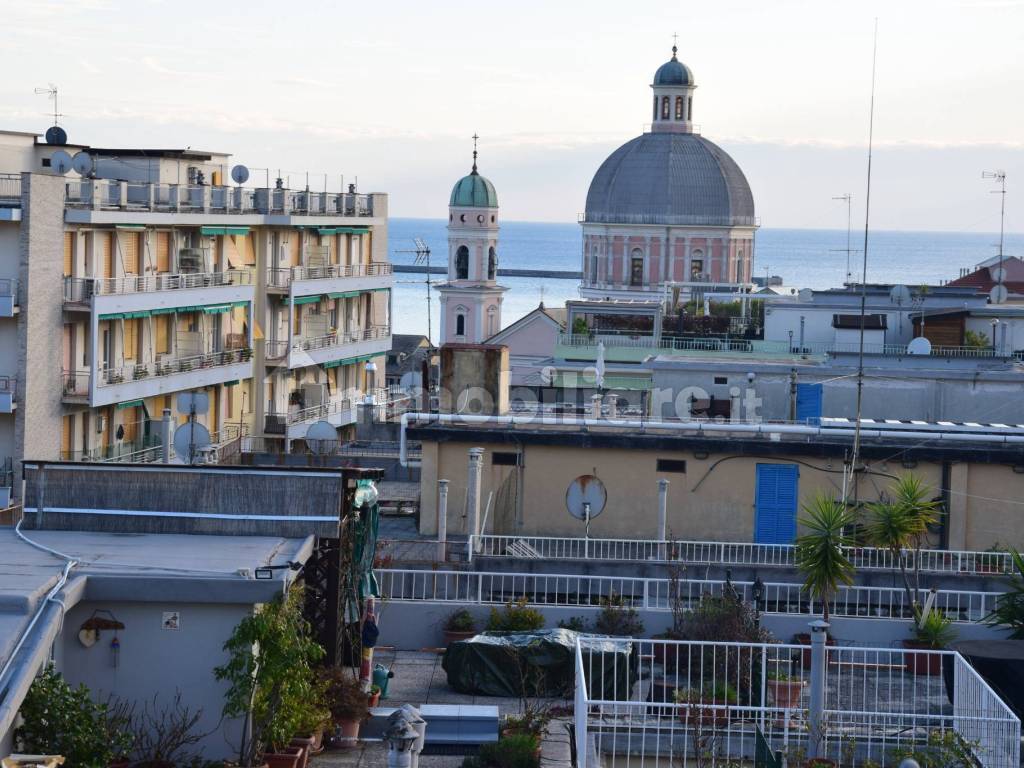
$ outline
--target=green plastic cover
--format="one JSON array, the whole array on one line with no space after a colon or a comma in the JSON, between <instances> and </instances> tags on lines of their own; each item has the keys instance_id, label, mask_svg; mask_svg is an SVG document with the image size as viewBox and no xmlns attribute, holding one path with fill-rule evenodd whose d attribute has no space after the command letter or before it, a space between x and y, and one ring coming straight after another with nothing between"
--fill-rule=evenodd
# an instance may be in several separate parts
<instances>
[{"instance_id":1,"label":"green plastic cover","mask_svg":"<svg viewBox=\"0 0 1024 768\"><path fill-rule=\"evenodd\" d=\"M449 644L442 660L449 686L460 693L506 697L533 696L572 697L574 688L576 639L580 638L584 671L591 699L626 700L637 677L638 663L634 644L582 635L571 630L558 628L528 632L484 632L470 639ZM593 690L592 681L600 686L599 690Z\"/></svg>"}]
</instances>

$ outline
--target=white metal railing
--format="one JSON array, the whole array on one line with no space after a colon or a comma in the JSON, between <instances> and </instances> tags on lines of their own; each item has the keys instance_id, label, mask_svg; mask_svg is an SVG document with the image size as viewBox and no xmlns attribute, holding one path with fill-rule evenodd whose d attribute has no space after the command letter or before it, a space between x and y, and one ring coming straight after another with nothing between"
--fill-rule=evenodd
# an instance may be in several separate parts
<instances>
[{"instance_id":1,"label":"white metal railing","mask_svg":"<svg viewBox=\"0 0 1024 768\"><path fill-rule=\"evenodd\" d=\"M802 344L780 340L748 339L741 336L733 337L707 337L683 338L609 329L599 329L587 334L560 334L558 343L563 346L596 348L599 341L607 347L649 349L672 351L694 351L733 352L774 355L820 355L855 354L859 352L859 344L855 342L806 342ZM955 346L934 345L931 349L930 356L980 358L1005 357L991 347ZM907 346L900 344L879 344L865 343L864 354L890 356L908 356Z\"/></svg>"},{"instance_id":2,"label":"white metal railing","mask_svg":"<svg viewBox=\"0 0 1024 768\"><path fill-rule=\"evenodd\" d=\"M311 422L346 412L350 412L353 422L355 418L353 401L346 398L332 398L326 403L304 408L288 413L286 422L289 426L297 424Z\"/></svg>"},{"instance_id":3,"label":"white metal railing","mask_svg":"<svg viewBox=\"0 0 1024 768\"><path fill-rule=\"evenodd\" d=\"M988 768L1019 768L1020 720L957 652L828 647L808 660L807 646L761 643L722 643L580 636L575 649L574 731L578 765L611 768L678 768L748 764L754 754L756 730L764 734L772 748L783 752L790 765L802 765L809 749L843 767L895 766L905 755L919 750L948 765L960 764L950 753L959 748L969 755L965 763ZM809 702L816 692L824 706L812 712ZM940 673L945 668L952 672L949 686ZM943 753L935 744L943 742L954 748Z\"/></svg>"},{"instance_id":4,"label":"white metal railing","mask_svg":"<svg viewBox=\"0 0 1024 768\"><path fill-rule=\"evenodd\" d=\"M194 213L291 214L355 217L373 216L373 197L365 194L297 191L280 188L263 188L251 189L203 184L175 184L132 182L107 179L73 179L65 183L65 205L70 208L90 208L96 210L119 210ZM11 182L0 186L4 199L14 200L15 185Z\"/></svg>"},{"instance_id":5,"label":"white metal railing","mask_svg":"<svg viewBox=\"0 0 1024 768\"><path fill-rule=\"evenodd\" d=\"M21 178L19 174L0 174L0 201L6 205L20 205L21 197Z\"/></svg>"},{"instance_id":6,"label":"white metal railing","mask_svg":"<svg viewBox=\"0 0 1024 768\"><path fill-rule=\"evenodd\" d=\"M64 277L64 301L69 302L88 302L92 295L101 295L156 292L205 288L232 285L251 285L253 281L253 271L245 269L233 269L220 272L195 273L155 274L139 276L128 276L117 278L86 278Z\"/></svg>"},{"instance_id":7,"label":"white metal railing","mask_svg":"<svg viewBox=\"0 0 1024 768\"><path fill-rule=\"evenodd\" d=\"M313 337L295 337L291 348L296 351L310 350L342 346L369 340L384 339L391 336L391 327L382 325L348 331L341 331Z\"/></svg>"},{"instance_id":8,"label":"white metal railing","mask_svg":"<svg viewBox=\"0 0 1024 768\"><path fill-rule=\"evenodd\" d=\"M323 279L361 277L384 277L392 274L392 265L387 262L374 262L367 264L355 264L351 265L333 264L318 266L303 266L291 268L291 279L296 280Z\"/></svg>"},{"instance_id":9,"label":"white metal railing","mask_svg":"<svg viewBox=\"0 0 1024 768\"><path fill-rule=\"evenodd\" d=\"M208 368L224 366L249 361L252 355L250 347L177 358L168 358L157 361L148 361L136 364L100 369L98 384L102 386L116 385L129 381L137 381L152 377L161 377ZM67 384L65 384L65 395L69 394ZM65 382L69 381L66 373Z\"/></svg>"},{"instance_id":10,"label":"white metal railing","mask_svg":"<svg viewBox=\"0 0 1024 768\"><path fill-rule=\"evenodd\" d=\"M695 608L704 598L722 595L729 583L745 602L754 601L753 582L692 579L670 579L569 574L501 573L497 572L383 569L377 572L383 595L392 600L423 602L498 604L525 598L528 603L536 606L596 608L612 596L620 598L624 604L639 610L671 612L674 608L688 610ZM913 615L903 588L853 585L840 587L830 606L832 616L845 617L910 619ZM956 623L977 622L993 610L1000 593L945 589L937 591L933 605ZM821 602L810 598L799 583L770 582L763 584L764 592L758 608L768 614L817 616L822 612Z\"/></svg>"},{"instance_id":11,"label":"white metal railing","mask_svg":"<svg viewBox=\"0 0 1024 768\"><path fill-rule=\"evenodd\" d=\"M691 564L795 567L795 546L784 544L763 544L746 542L664 541L646 539L606 539L483 534L471 536L468 548L471 558L480 556L520 558L530 556L545 559L674 562ZM1012 560L1008 552L930 550L904 551L911 569L919 557L921 572L957 574L1001 574L1012 572ZM851 547L844 552L856 567L863 570L891 570L899 566L890 550L870 547Z\"/></svg>"}]
</instances>

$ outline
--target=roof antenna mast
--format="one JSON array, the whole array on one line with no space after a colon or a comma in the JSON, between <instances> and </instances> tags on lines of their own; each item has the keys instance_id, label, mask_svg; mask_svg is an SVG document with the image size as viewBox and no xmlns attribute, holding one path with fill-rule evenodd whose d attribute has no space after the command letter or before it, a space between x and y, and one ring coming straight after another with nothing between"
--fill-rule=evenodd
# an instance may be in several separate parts
<instances>
[{"instance_id":1,"label":"roof antenna mast","mask_svg":"<svg viewBox=\"0 0 1024 768\"><path fill-rule=\"evenodd\" d=\"M39 95L46 94L49 99L53 101L53 125L59 125L59 118L63 116L59 111L58 89L55 84L51 83L46 87L38 87L34 89L34 93Z\"/></svg>"},{"instance_id":2,"label":"roof antenna mast","mask_svg":"<svg viewBox=\"0 0 1024 768\"><path fill-rule=\"evenodd\" d=\"M875 20L872 62L872 76L869 121L869 130L865 206L865 219L862 266L858 363L856 399L856 416L853 446L849 467L849 480L844 472L843 499L845 503L852 486L859 459L864 375L864 344L866 313L866 288L872 164L873 136L877 51L877 37L878 21L876 16Z\"/></svg>"}]
</instances>

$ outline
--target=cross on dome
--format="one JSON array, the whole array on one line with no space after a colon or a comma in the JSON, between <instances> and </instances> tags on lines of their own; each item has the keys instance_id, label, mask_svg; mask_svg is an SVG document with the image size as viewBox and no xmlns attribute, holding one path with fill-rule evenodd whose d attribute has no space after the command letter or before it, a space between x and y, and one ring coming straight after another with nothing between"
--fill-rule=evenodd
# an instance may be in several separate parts
<instances>
[{"instance_id":1,"label":"cross on dome","mask_svg":"<svg viewBox=\"0 0 1024 768\"><path fill-rule=\"evenodd\" d=\"M478 153L477 148L477 144L479 137L476 131L472 137L474 143L472 172L475 173L477 172L477 157Z\"/></svg>"}]
</instances>

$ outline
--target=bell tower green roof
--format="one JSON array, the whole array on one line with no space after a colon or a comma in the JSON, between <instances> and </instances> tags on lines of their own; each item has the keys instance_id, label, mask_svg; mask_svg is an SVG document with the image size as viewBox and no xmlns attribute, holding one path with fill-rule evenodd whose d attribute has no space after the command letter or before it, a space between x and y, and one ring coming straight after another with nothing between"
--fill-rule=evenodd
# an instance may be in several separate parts
<instances>
[{"instance_id":1,"label":"bell tower green roof","mask_svg":"<svg viewBox=\"0 0 1024 768\"><path fill-rule=\"evenodd\" d=\"M477 147L476 143L479 137L474 133L473 165L470 174L460 179L453 188L450 199L450 207L474 207L497 208L498 204L496 192L493 184L487 179L478 173L477 164Z\"/></svg>"}]
</instances>

